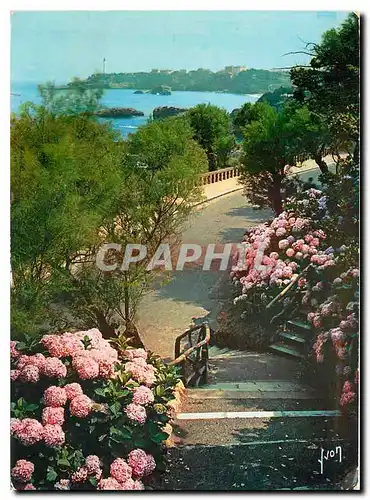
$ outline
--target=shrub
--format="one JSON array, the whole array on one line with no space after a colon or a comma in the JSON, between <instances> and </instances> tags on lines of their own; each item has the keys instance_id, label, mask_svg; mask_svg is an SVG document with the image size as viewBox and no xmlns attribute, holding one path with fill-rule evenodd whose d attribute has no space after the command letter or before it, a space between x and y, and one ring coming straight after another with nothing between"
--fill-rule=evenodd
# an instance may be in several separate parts
<instances>
[{"instance_id":1,"label":"shrub","mask_svg":"<svg viewBox=\"0 0 370 500\"><path fill-rule=\"evenodd\" d=\"M12 445L12 479L16 489L59 490L129 490L144 489L142 479L150 475L161 462L162 441L169 437L164 428L170 419L168 402L172 397L178 377L175 369L164 365L159 358L144 350L129 348L123 338L118 338L111 342L105 341L97 328L86 331L68 332L58 335L45 335L39 340L26 336L24 342L11 341L12 418L11 423Z\"/></svg>"}]
</instances>

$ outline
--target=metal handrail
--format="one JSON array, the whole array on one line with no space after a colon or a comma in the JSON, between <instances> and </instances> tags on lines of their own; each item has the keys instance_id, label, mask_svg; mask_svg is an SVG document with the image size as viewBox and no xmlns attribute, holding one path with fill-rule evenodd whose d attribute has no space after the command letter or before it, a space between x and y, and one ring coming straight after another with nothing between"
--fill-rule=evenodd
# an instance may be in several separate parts
<instances>
[{"instance_id":1,"label":"metal handrail","mask_svg":"<svg viewBox=\"0 0 370 500\"><path fill-rule=\"evenodd\" d=\"M274 304L280 301L287 293L296 283L307 271L311 266L312 268L312 263L305 267L302 272L293 279L280 293L276 296L272 300L266 307L266 309L267 309L271 308Z\"/></svg>"}]
</instances>

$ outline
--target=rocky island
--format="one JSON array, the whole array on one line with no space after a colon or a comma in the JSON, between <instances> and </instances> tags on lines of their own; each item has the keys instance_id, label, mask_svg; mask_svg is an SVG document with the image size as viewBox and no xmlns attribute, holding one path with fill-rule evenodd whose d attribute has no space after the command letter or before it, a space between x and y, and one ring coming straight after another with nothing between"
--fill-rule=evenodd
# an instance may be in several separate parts
<instances>
[{"instance_id":1,"label":"rocky island","mask_svg":"<svg viewBox=\"0 0 370 500\"><path fill-rule=\"evenodd\" d=\"M153 119L161 119L173 116L176 116L183 113L187 111L187 109L186 108L182 108L170 106L164 106L162 107L156 107L153 111Z\"/></svg>"},{"instance_id":2,"label":"rocky island","mask_svg":"<svg viewBox=\"0 0 370 500\"><path fill-rule=\"evenodd\" d=\"M96 112L96 115L100 117L107 118L129 118L135 116L144 116L144 112L137 110L133 108L125 108L118 107L114 108L108 108L102 109Z\"/></svg>"},{"instance_id":3,"label":"rocky island","mask_svg":"<svg viewBox=\"0 0 370 500\"><path fill-rule=\"evenodd\" d=\"M160 95L171 95L171 87L164 85L160 85L155 87L150 91L151 94Z\"/></svg>"}]
</instances>

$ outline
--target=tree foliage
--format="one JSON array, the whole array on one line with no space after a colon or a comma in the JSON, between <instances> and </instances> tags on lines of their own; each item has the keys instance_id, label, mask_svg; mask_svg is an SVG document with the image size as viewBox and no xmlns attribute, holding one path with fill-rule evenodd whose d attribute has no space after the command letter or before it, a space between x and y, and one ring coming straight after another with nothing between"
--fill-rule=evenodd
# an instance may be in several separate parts
<instances>
[{"instance_id":1,"label":"tree foliage","mask_svg":"<svg viewBox=\"0 0 370 500\"><path fill-rule=\"evenodd\" d=\"M213 105L207 104L200 104L189 110L187 116L194 131L194 138L203 148L206 152L208 158L209 170L215 170L218 168L223 168L227 166L227 159L235 144L235 140L231 132L231 123L230 116L225 110Z\"/></svg>"},{"instance_id":2,"label":"tree foliage","mask_svg":"<svg viewBox=\"0 0 370 500\"><path fill-rule=\"evenodd\" d=\"M106 336L113 335L117 320L132 321L136 304L148 283L149 275L143 266L134 266L126 272L106 273L98 269L95 262L96 253L103 243L143 243L153 249L165 239L174 235L191 210L192 203L200 194L196 181L199 173L206 170L207 164L205 153L192 138L193 131L185 120L147 124L126 142L106 125L97 122L86 115L52 114L44 108L28 105L18 117L13 116L11 125L12 247L12 328L14 336L26 331L33 333L44 327L50 329L54 320L56 330L73 325L80 327L98 326Z\"/></svg>"},{"instance_id":3,"label":"tree foliage","mask_svg":"<svg viewBox=\"0 0 370 500\"><path fill-rule=\"evenodd\" d=\"M359 30L359 18L353 12L338 29L332 29L324 33L320 44L307 44L306 49L312 57L308 68L297 67L292 69L291 74L292 83L296 86L295 97L300 103L306 103L311 111L325 118L326 125L332 136L332 148L336 151L341 148L353 150L353 144L357 144L359 133L359 47L360 43Z\"/></svg>"},{"instance_id":4,"label":"tree foliage","mask_svg":"<svg viewBox=\"0 0 370 500\"><path fill-rule=\"evenodd\" d=\"M80 79L76 78L72 80L72 82L68 89L58 90L53 82L49 82L39 85L38 89L42 99L42 105L51 113L55 115L65 114L70 115L74 115L82 113L92 114L101 108L100 102L104 92L102 88L87 88Z\"/></svg>"}]
</instances>

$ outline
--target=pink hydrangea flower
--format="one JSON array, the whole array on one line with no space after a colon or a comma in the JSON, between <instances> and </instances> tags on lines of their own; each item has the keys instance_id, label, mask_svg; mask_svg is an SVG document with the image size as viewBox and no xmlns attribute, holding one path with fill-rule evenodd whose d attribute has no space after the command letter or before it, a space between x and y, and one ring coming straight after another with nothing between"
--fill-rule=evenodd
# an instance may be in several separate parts
<instances>
[{"instance_id":1,"label":"pink hydrangea flower","mask_svg":"<svg viewBox=\"0 0 370 500\"><path fill-rule=\"evenodd\" d=\"M14 467L12 468L11 475L14 480L23 483L28 483L31 479L32 475L34 471L34 465L32 462L22 459L17 461Z\"/></svg>"},{"instance_id":2,"label":"pink hydrangea flower","mask_svg":"<svg viewBox=\"0 0 370 500\"><path fill-rule=\"evenodd\" d=\"M39 370L37 366L31 365L25 365L20 372L19 377L19 378L22 382L26 382L35 383L39 381Z\"/></svg>"},{"instance_id":3,"label":"pink hydrangea flower","mask_svg":"<svg viewBox=\"0 0 370 500\"><path fill-rule=\"evenodd\" d=\"M295 254L295 252L292 248L288 248L286 251L286 255L290 258L293 258Z\"/></svg>"},{"instance_id":4,"label":"pink hydrangea flower","mask_svg":"<svg viewBox=\"0 0 370 500\"><path fill-rule=\"evenodd\" d=\"M340 404L342 407L346 406L355 401L356 395L354 392L347 392L342 394L340 400Z\"/></svg>"},{"instance_id":5,"label":"pink hydrangea flower","mask_svg":"<svg viewBox=\"0 0 370 500\"><path fill-rule=\"evenodd\" d=\"M84 418L88 416L90 412L92 407L92 402L91 400L88 396L84 395L83 395L75 397L71 402L70 405L70 414L79 418Z\"/></svg>"},{"instance_id":6,"label":"pink hydrangea flower","mask_svg":"<svg viewBox=\"0 0 370 500\"><path fill-rule=\"evenodd\" d=\"M146 466L147 458L146 452L144 450L140 449L136 449L132 451L131 451L128 456L128 463L132 469L132 474L136 477L141 477L144 475Z\"/></svg>"},{"instance_id":7,"label":"pink hydrangea flower","mask_svg":"<svg viewBox=\"0 0 370 500\"><path fill-rule=\"evenodd\" d=\"M145 407L132 403L126 406L125 412L127 416L129 419L137 422L140 424L144 424L147 417Z\"/></svg>"},{"instance_id":8,"label":"pink hydrangea flower","mask_svg":"<svg viewBox=\"0 0 370 500\"><path fill-rule=\"evenodd\" d=\"M47 424L44 427L44 441L46 446L51 447L57 447L63 445L65 441L65 434L61 426L56 424L55 425Z\"/></svg>"},{"instance_id":9,"label":"pink hydrangea flower","mask_svg":"<svg viewBox=\"0 0 370 500\"><path fill-rule=\"evenodd\" d=\"M67 398L68 400L72 400L76 397L82 395L83 395L83 390L80 384L76 383L71 383L66 385L65 384L64 388L66 392Z\"/></svg>"},{"instance_id":10,"label":"pink hydrangea flower","mask_svg":"<svg viewBox=\"0 0 370 500\"><path fill-rule=\"evenodd\" d=\"M100 461L98 456L94 455L90 455L86 457L85 462L85 466L89 474L95 474L99 472L100 470Z\"/></svg>"},{"instance_id":11,"label":"pink hydrangea flower","mask_svg":"<svg viewBox=\"0 0 370 500\"><path fill-rule=\"evenodd\" d=\"M280 255L276 252L271 252L270 254L270 258L276 260L278 260L279 256Z\"/></svg>"},{"instance_id":12,"label":"pink hydrangea flower","mask_svg":"<svg viewBox=\"0 0 370 500\"><path fill-rule=\"evenodd\" d=\"M343 393L353 392L354 388L352 383L351 382L347 380L344 384L342 390Z\"/></svg>"},{"instance_id":13,"label":"pink hydrangea flower","mask_svg":"<svg viewBox=\"0 0 370 500\"><path fill-rule=\"evenodd\" d=\"M286 233L286 229L283 227L279 227L276 231L276 235L277 237L281 237L285 235Z\"/></svg>"},{"instance_id":14,"label":"pink hydrangea flower","mask_svg":"<svg viewBox=\"0 0 370 500\"><path fill-rule=\"evenodd\" d=\"M99 368L99 376L105 379L107 379L112 378L112 377L114 373L114 363L108 360L102 360L98 362Z\"/></svg>"},{"instance_id":15,"label":"pink hydrangea flower","mask_svg":"<svg viewBox=\"0 0 370 500\"><path fill-rule=\"evenodd\" d=\"M62 407L47 407L43 409L42 414L42 422L44 426L48 424L54 425L57 424L61 426L63 425L64 421L64 408Z\"/></svg>"},{"instance_id":16,"label":"pink hydrangea flower","mask_svg":"<svg viewBox=\"0 0 370 500\"><path fill-rule=\"evenodd\" d=\"M110 475L120 483L124 483L126 481L131 478L132 473L132 469L125 460L121 458L117 458L111 463L110 468Z\"/></svg>"},{"instance_id":17,"label":"pink hydrangea flower","mask_svg":"<svg viewBox=\"0 0 370 500\"><path fill-rule=\"evenodd\" d=\"M147 475L149 475L154 471L156 467L156 463L154 457L150 454L146 454L146 463L144 473L145 477Z\"/></svg>"},{"instance_id":18,"label":"pink hydrangea flower","mask_svg":"<svg viewBox=\"0 0 370 500\"><path fill-rule=\"evenodd\" d=\"M134 490L141 491L145 490L144 484L140 481L138 480L134 480L134 484L132 489Z\"/></svg>"},{"instance_id":19,"label":"pink hydrangea flower","mask_svg":"<svg viewBox=\"0 0 370 500\"><path fill-rule=\"evenodd\" d=\"M57 377L59 378L66 377L67 373L67 369L66 367L61 360L56 357L48 357L50 358L46 358L43 370L44 375L48 377Z\"/></svg>"},{"instance_id":20,"label":"pink hydrangea flower","mask_svg":"<svg viewBox=\"0 0 370 500\"><path fill-rule=\"evenodd\" d=\"M280 240L278 244L279 248L279 249L284 250L288 247L289 247L289 241L286 239L282 239L284 240Z\"/></svg>"},{"instance_id":21,"label":"pink hydrangea flower","mask_svg":"<svg viewBox=\"0 0 370 500\"><path fill-rule=\"evenodd\" d=\"M59 358L66 356L67 354L64 344L59 335L44 335L41 340L40 343L46 348L50 355L54 357Z\"/></svg>"},{"instance_id":22,"label":"pink hydrangea flower","mask_svg":"<svg viewBox=\"0 0 370 500\"><path fill-rule=\"evenodd\" d=\"M149 387L154 383L155 379L155 375L154 366L146 364L145 360L138 358L131 362L126 363L125 367L125 371L131 373L133 378L139 382L144 384Z\"/></svg>"},{"instance_id":23,"label":"pink hydrangea flower","mask_svg":"<svg viewBox=\"0 0 370 500\"><path fill-rule=\"evenodd\" d=\"M16 349L17 341L10 341L10 352L11 358L16 358L20 356L20 352Z\"/></svg>"},{"instance_id":24,"label":"pink hydrangea flower","mask_svg":"<svg viewBox=\"0 0 370 500\"><path fill-rule=\"evenodd\" d=\"M154 402L154 396L152 392L148 387L144 386L141 386L134 389L133 399L132 402L138 405L140 405L144 406L153 402Z\"/></svg>"},{"instance_id":25,"label":"pink hydrangea flower","mask_svg":"<svg viewBox=\"0 0 370 500\"><path fill-rule=\"evenodd\" d=\"M17 364L17 368L18 370L22 370L26 365L31 363L31 357L27 355L21 355L18 357Z\"/></svg>"},{"instance_id":26,"label":"pink hydrangea flower","mask_svg":"<svg viewBox=\"0 0 370 500\"><path fill-rule=\"evenodd\" d=\"M316 314L314 317L312 322L314 327L317 328L318 328L322 327L322 323L321 316Z\"/></svg>"},{"instance_id":27,"label":"pink hydrangea flower","mask_svg":"<svg viewBox=\"0 0 370 500\"><path fill-rule=\"evenodd\" d=\"M45 356L41 353L37 353L29 358L32 365L37 366L41 374L43 372L46 360Z\"/></svg>"},{"instance_id":28,"label":"pink hydrangea flower","mask_svg":"<svg viewBox=\"0 0 370 500\"><path fill-rule=\"evenodd\" d=\"M10 370L10 377L12 381L14 381L18 379L20 372L20 370Z\"/></svg>"},{"instance_id":29,"label":"pink hydrangea flower","mask_svg":"<svg viewBox=\"0 0 370 500\"><path fill-rule=\"evenodd\" d=\"M80 467L78 470L73 473L71 477L71 481L74 483L83 483L87 480L88 476L88 469L85 467Z\"/></svg>"},{"instance_id":30,"label":"pink hydrangea flower","mask_svg":"<svg viewBox=\"0 0 370 500\"><path fill-rule=\"evenodd\" d=\"M17 434L19 430L22 426L22 421L19 419L15 418L11 418L10 425L10 429L11 435L16 434Z\"/></svg>"},{"instance_id":31,"label":"pink hydrangea flower","mask_svg":"<svg viewBox=\"0 0 370 500\"><path fill-rule=\"evenodd\" d=\"M29 483L25 485L23 489L23 491L30 490L35 490L36 492L36 489L33 484Z\"/></svg>"},{"instance_id":32,"label":"pink hydrangea flower","mask_svg":"<svg viewBox=\"0 0 370 500\"><path fill-rule=\"evenodd\" d=\"M95 361L92 359L85 359L84 361L80 363L79 367L77 368L77 372L80 378L85 380L88 379L94 379L98 377L99 375L99 364Z\"/></svg>"},{"instance_id":33,"label":"pink hydrangea flower","mask_svg":"<svg viewBox=\"0 0 370 500\"><path fill-rule=\"evenodd\" d=\"M119 482L115 479L112 477L108 477L108 478L100 480L97 487L98 490L121 490L121 486Z\"/></svg>"},{"instance_id":34,"label":"pink hydrangea flower","mask_svg":"<svg viewBox=\"0 0 370 500\"><path fill-rule=\"evenodd\" d=\"M125 350L123 354L125 358L131 361L135 359L136 358L142 358L145 360L147 360L147 355L148 355L145 349L140 348L138 349L129 349Z\"/></svg>"},{"instance_id":35,"label":"pink hydrangea flower","mask_svg":"<svg viewBox=\"0 0 370 500\"><path fill-rule=\"evenodd\" d=\"M70 490L70 487L71 483L69 479L60 479L59 482L58 482L54 484L54 488L57 490L66 490L64 491Z\"/></svg>"},{"instance_id":36,"label":"pink hydrangea flower","mask_svg":"<svg viewBox=\"0 0 370 500\"><path fill-rule=\"evenodd\" d=\"M60 407L65 405L67 400L67 395L65 389L60 387L54 386L50 386L50 387L46 389L43 396L44 400L45 406Z\"/></svg>"},{"instance_id":37,"label":"pink hydrangea flower","mask_svg":"<svg viewBox=\"0 0 370 500\"><path fill-rule=\"evenodd\" d=\"M34 444L42 440L44 435L44 429L41 423L35 419L26 418L21 421L21 423L15 427L15 431L14 433L16 436L24 445L29 446Z\"/></svg>"}]
</instances>

